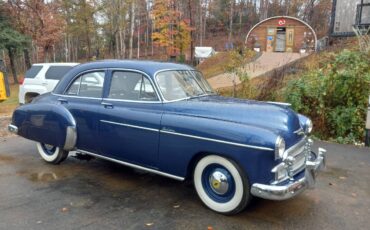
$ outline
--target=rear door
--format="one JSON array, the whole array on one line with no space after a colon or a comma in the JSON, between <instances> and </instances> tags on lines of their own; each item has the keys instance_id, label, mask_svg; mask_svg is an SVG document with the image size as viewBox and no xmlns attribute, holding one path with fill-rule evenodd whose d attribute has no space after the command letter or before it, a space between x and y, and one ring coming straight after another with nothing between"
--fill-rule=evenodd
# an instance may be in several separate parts
<instances>
[{"instance_id":1,"label":"rear door","mask_svg":"<svg viewBox=\"0 0 370 230\"><path fill-rule=\"evenodd\" d=\"M101 105L105 74L106 74L104 69L100 70L94 70L86 72L76 76L63 95L58 95L58 99L59 103L68 109L72 114L76 121L77 133L77 148L83 150L96 153L98 151L100 139L97 134L98 128L98 111ZM99 82L94 80L99 79Z\"/></svg>"}]
</instances>

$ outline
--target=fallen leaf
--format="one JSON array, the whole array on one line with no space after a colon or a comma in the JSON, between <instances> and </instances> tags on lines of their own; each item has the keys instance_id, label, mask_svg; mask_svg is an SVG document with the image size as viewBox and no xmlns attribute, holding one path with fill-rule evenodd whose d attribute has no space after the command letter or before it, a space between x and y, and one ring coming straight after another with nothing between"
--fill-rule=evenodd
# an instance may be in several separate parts
<instances>
[{"instance_id":1,"label":"fallen leaf","mask_svg":"<svg viewBox=\"0 0 370 230\"><path fill-rule=\"evenodd\" d=\"M352 193L350 194L354 197L357 197L357 194L356 193Z\"/></svg>"},{"instance_id":2,"label":"fallen leaf","mask_svg":"<svg viewBox=\"0 0 370 230\"><path fill-rule=\"evenodd\" d=\"M213 227L212 226L208 226L207 229L208 230L213 230Z\"/></svg>"},{"instance_id":3,"label":"fallen leaf","mask_svg":"<svg viewBox=\"0 0 370 230\"><path fill-rule=\"evenodd\" d=\"M146 223L146 226L151 226L155 223Z\"/></svg>"},{"instance_id":4,"label":"fallen leaf","mask_svg":"<svg viewBox=\"0 0 370 230\"><path fill-rule=\"evenodd\" d=\"M335 184L331 182L329 182L330 187L331 186L335 186Z\"/></svg>"},{"instance_id":5,"label":"fallen leaf","mask_svg":"<svg viewBox=\"0 0 370 230\"><path fill-rule=\"evenodd\" d=\"M340 176L339 179L344 180L348 178L344 176Z\"/></svg>"},{"instance_id":6,"label":"fallen leaf","mask_svg":"<svg viewBox=\"0 0 370 230\"><path fill-rule=\"evenodd\" d=\"M174 205L173 208L179 208L181 206L179 205Z\"/></svg>"},{"instance_id":7,"label":"fallen leaf","mask_svg":"<svg viewBox=\"0 0 370 230\"><path fill-rule=\"evenodd\" d=\"M41 224L43 222L40 220L36 222L38 223L36 224Z\"/></svg>"},{"instance_id":8,"label":"fallen leaf","mask_svg":"<svg viewBox=\"0 0 370 230\"><path fill-rule=\"evenodd\" d=\"M70 210L66 207L64 207L61 209L62 212L66 212Z\"/></svg>"}]
</instances>

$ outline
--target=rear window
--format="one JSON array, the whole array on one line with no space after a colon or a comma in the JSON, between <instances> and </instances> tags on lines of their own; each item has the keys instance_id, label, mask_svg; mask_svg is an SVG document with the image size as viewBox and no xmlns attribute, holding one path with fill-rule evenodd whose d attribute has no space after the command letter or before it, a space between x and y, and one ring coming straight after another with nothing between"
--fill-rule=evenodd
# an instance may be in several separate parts
<instances>
[{"instance_id":1,"label":"rear window","mask_svg":"<svg viewBox=\"0 0 370 230\"><path fill-rule=\"evenodd\" d=\"M26 71L25 78L35 78L38 73L39 73L43 66L33 66L28 70Z\"/></svg>"},{"instance_id":2,"label":"rear window","mask_svg":"<svg viewBox=\"0 0 370 230\"><path fill-rule=\"evenodd\" d=\"M50 66L45 75L45 78L48 79L60 80L69 70L73 68L73 66Z\"/></svg>"}]
</instances>

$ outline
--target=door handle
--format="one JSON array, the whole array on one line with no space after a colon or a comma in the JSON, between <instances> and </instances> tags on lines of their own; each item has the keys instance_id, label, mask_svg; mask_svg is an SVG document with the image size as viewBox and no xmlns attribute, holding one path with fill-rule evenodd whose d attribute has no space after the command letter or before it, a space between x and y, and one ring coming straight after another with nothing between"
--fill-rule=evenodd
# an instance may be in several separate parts
<instances>
[{"instance_id":1,"label":"door handle","mask_svg":"<svg viewBox=\"0 0 370 230\"><path fill-rule=\"evenodd\" d=\"M113 108L113 104L105 102L100 103L105 107L103 108L112 109Z\"/></svg>"},{"instance_id":2,"label":"door handle","mask_svg":"<svg viewBox=\"0 0 370 230\"><path fill-rule=\"evenodd\" d=\"M68 101L66 99L62 98L58 98L57 100L62 104L68 104Z\"/></svg>"}]
</instances>

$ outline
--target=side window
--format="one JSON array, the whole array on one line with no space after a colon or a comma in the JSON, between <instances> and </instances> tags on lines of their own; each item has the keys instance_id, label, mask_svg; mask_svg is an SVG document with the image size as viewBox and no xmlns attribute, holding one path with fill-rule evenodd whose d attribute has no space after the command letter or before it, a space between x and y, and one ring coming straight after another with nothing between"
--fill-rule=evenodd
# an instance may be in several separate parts
<instances>
[{"instance_id":1,"label":"side window","mask_svg":"<svg viewBox=\"0 0 370 230\"><path fill-rule=\"evenodd\" d=\"M157 95L149 79L142 74L134 72L114 71L112 77L111 84L109 93L108 98L117 99L139 101L158 101Z\"/></svg>"},{"instance_id":2,"label":"side window","mask_svg":"<svg viewBox=\"0 0 370 230\"><path fill-rule=\"evenodd\" d=\"M50 66L46 73L45 72L45 77L46 79L59 80L71 69L74 67L72 66Z\"/></svg>"},{"instance_id":3,"label":"side window","mask_svg":"<svg viewBox=\"0 0 370 230\"><path fill-rule=\"evenodd\" d=\"M35 78L36 76L40 71L43 67L44 66L34 65L28 70L27 71L25 75L25 78Z\"/></svg>"},{"instance_id":4,"label":"side window","mask_svg":"<svg viewBox=\"0 0 370 230\"><path fill-rule=\"evenodd\" d=\"M85 97L93 97L98 98L102 97L104 81L104 75L105 75L104 71L95 71L97 72L92 72L86 73L82 75L75 79L75 81L71 84L69 88L66 92L65 94L70 95Z\"/></svg>"}]
</instances>

